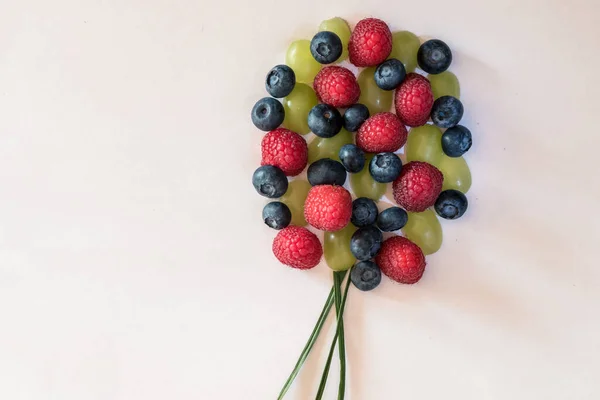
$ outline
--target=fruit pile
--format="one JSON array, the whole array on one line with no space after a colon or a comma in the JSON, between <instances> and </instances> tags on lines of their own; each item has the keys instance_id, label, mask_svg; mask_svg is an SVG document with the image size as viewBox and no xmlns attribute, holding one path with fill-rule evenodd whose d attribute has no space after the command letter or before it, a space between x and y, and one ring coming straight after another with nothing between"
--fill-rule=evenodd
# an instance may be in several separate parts
<instances>
[{"instance_id":1,"label":"fruit pile","mask_svg":"<svg viewBox=\"0 0 600 400\"><path fill-rule=\"evenodd\" d=\"M285 65L277 65L267 73L265 87L270 96L257 101L251 112L253 124L266 133L261 142L262 160L252 179L256 191L267 198L278 199L267 204L263 210L263 220L270 227L279 231L273 242L273 253L281 263L299 269L310 269L319 264L323 255L327 264L334 271L334 287L340 349L342 354L343 328L340 332L341 316L349 283L342 299L340 287L346 273L350 269L349 280L360 291L372 290L380 284L382 274L399 283L412 284L421 280L426 265L425 256L436 252L442 245L442 230L436 214L445 219L458 219L465 213L468 203L465 195L471 184L470 171L463 157L472 145L471 131L460 124L464 112L457 77L448 70L452 61L452 51L443 41L435 39L421 43L418 37L407 31L391 32L387 24L379 19L369 18L359 21L352 31L344 19L334 18L322 23L312 40L297 40L288 47ZM387 190L390 183L396 206L385 208L380 202ZM325 232L322 244L313 230ZM391 234L385 241L383 232L401 232L403 236ZM312 133L316 137L308 144L303 136ZM352 71L359 68L358 77Z\"/></svg>"}]
</instances>

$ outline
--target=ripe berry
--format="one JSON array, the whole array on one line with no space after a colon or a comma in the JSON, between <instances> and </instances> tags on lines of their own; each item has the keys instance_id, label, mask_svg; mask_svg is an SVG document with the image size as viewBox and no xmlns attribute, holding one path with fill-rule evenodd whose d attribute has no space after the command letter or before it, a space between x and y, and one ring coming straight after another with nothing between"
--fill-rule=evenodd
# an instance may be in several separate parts
<instances>
[{"instance_id":1,"label":"ripe berry","mask_svg":"<svg viewBox=\"0 0 600 400\"><path fill-rule=\"evenodd\" d=\"M462 103L456 98L452 96L443 96L434 101L431 113L432 122L442 128L450 128L456 126L463 116L464 110Z\"/></svg>"},{"instance_id":2,"label":"ripe berry","mask_svg":"<svg viewBox=\"0 0 600 400\"><path fill-rule=\"evenodd\" d=\"M352 105L346 109L343 118L343 124L345 129L351 132L356 132L364 122L368 119L370 115L369 110L365 105L359 103Z\"/></svg>"},{"instance_id":3,"label":"ripe berry","mask_svg":"<svg viewBox=\"0 0 600 400\"><path fill-rule=\"evenodd\" d=\"M347 172L340 162L327 158L314 161L308 168L307 175L308 180L312 186L323 185L334 185L343 186L346 180Z\"/></svg>"},{"instance_id":4,"label":"ripe berry","mask_svg":"<svg viewBox=\"0 0 600 400\"><path fill-rule=\"evenodd\" d=\"M340 150L338 155L340 159L342 164L347 171L351 173L358 173L364 168L366 160L364 151L353 144L347 144L342 146Z\"/></svg>"},{"instance_id":5,"label":"ripe berry","mask_svg":"<svg viewBox=\"0 0 600 400\"><path fill-rule=\"evenodd\" d=\"M358 67L364 67L375 66L387 59L391 52L392 48L392 36L389 28L387 24L381 20L373 18L369 18L361 20L357 23L351 35L348 47L350 62Z\"/></svg>"},{"instance_id":6,"label":"ripe berry","mask_svg":"<svg viewBox=\"0 0 600 400\"><path fill-rule=\"evenodd\" d=\"M472 144L472 136L470 130L461 125L457 125L446 130L442 136L442 148L445 154L451 157L460 157L470 149Z\"/></svg>"},{"instance_id":7,"label":"ripe berry","mask_svg":"<svg viewBox=\"0 0 600 400\"><path fill-rule=\"evenodd\" d=\"M304 209L304 215L307 222L315 228L326 231L337 231L343 229L350 221L352 210L352 198L349 192L341 186L325 185L319 185L311 188L306 199Z\"/></svg>"},{"instance_id":8,"label":"ripe berry","mask_svg":"<svg viewBox=\"0 0 600 400\"><path fill-rule=\"evenodd\" d=\"M390 208L383 210L379 215L377 219L377 225L381 231L386 232L391 232L396 231L401 229L405 226L408 221L408 215L406 211L401 208L397 207L390 207Z\"/></svg>"},{"instance_id":9,"label":"ripe berry","mask_svg":"<svg viewBox=\"0 0 600 400\"><path fill-rule=\"evenodd\" d=\"M461 192L453 189L442 191L435 203L435 210L440 217L451 220L460 218L466 211L468 207L468 201L465 195Z\"/></svg>"},{"instance_id":10,"label":"ripe berry","mask_svg":"<svg viewBox=\"0 0 600 400\"><path fill-rule=\"evenodd\" d=\"M370 153L389 152L394 152L401 148L406 142L408 133L404 125L396 115L390 112L384 112L373 115L366 121L362 125L356 135L356 142L357 146L366 152Z\"/></svg>"},{"instance_id":11,"label":"ripe berry","mask_svg":"<svg viewBox=\"0 0 600 400\"><path fill-rule=\"evenodd\" d=\"M309 269L318 265L323 254L322 246L317 236L305 228L294 226L288 226L280 231L276 236L273 242L272 250L276 258L282 263L291 267L299 269Z\"/></svg>"},{"instance_id":12,"label":"ripe berry","mask_svg":"<svg viewBox=\"0 0 600 400\"><path fill-rule=\"evenodd\" d=\"M385 61L376 68L374 75L374 79L377 86L383 90L392 90L397 88L405 78L406 74L405 68L402 62L393 58Z\"/></svg>"},{"instance_id":13,"label":"ripe berry","mask_svg":"<svg viewBox=\"0 0 600 400\"><path fill-rule=\"evenodd\" d=\"M404 124L413 127L424 125L428 121L434 100L431 86L427 78L415 73L409 73L395 93L395 107L397 115Z\"/></svg>"},{"instance_id":14,"label":"ripe berry","mask_svg":"<svg viewBox=\"0 0 600 400\"><path fill-rule=\"evenodd\" d=\"M437 168L432 165L425 162L416 161L412 161L403 166L400 176L393 182L393 193L395 201L406 210L412 212L421 212L430 207L434 204L441 191L443 180L443 175Z\"/></svg>"},{"instance_id":15,"label":"ripe berry","mask_svg":"<svg viewBox=\"0 0 600 400\"><path fill-rule=\"evenodd\" d=\"M350 250L356 259L362 261L368 260L373 258L378 254L383 240L383 236L380 230L374 226L370 225L358 229L353 235L350 242Z\"/></svg>"},{"instance_id":16,"label":"ripe berry","mask_svg":"<svg viewBox=\"0 0 600 400\"><path fill-rule=\"evenodd\" d=\"M336 108L326 104L320 103L312 108L308 115L308 125L311 131L317 136L325 138L330 138L336 135L342 129L343 119L340 113Z\"/></svg>"},{"instance_id":17,"label":"ripe berry","mask_svg":"<svg viewBox=\"0 0 600 400\"><path fill-rule=\"evenodd\" d=\"M378 210L375 201L365 197L361 197L354 200L352 206L352 215L351 220L352 224L358 227L362 227L374 224L377 218L378 214Z\"/></svg>"},{"instance_id":18,"label":"ripe berry","mask_svg":"<svg viewBox=\"0 0 600 400\"><path fill-rule=\"evenodd\" d=\"M296 83L296 79L294 71L288 65L276 65L267 75L265 84L267 92L273 97L278 98L283 98L291 93Z\"/></svg>"},{"instance_id":19,"label":"ripe berry","mask_svg":"<svg viewBox=\"0 0 600 400\"><path fill-rule=\"evenodd\" d=\"M341 39L335 33L328 31L321 31L316 34L311 41L310 48L311 53L317 62L324 64L329 64L338 60L342 53L343 49Z\"/></svg>"},{"instance_id":20,"label":"ripe berry","mask_svg":"<svg viewBox=\"0 0 600 400\"><path fill-rule=\"evenodd\" d=\"M452 61L452 53L447 44L440 40L433 39L428 41L427 41L421 45L417 53L417 61L422 70L430 74L438 74L447 70Z\"/></svg>"},{"instance_id":21,"label":"ripe berry","mask_svg":"<svg viewBox=\"0 0 600 400\"><path fill-rule=\"evenodd\" d=\"M383 273L391 279L397 282L407 284L413 284L420 280L426 267L426 262L422 250L414 243L405 237L395 236L384 241L381 250L375 260Z\"/></svg>"},{"instance_id":22,"label":"ripe berry","mask_svg":"<svg viewBox=\"0 0 600 400\"><path fill-rule=\"evenodd\" d=\"M381 272L379 267L374 262L370 261L361 261L354 266L351 271L350 278L352 282L356 288L362 291L369 291L373 289L379 285L381 281Z\"/></svg>"},{"instance_id":23,"label":"ripe berry","mask_svg":"<svg viewBox=\"0 0 600 400\"><path fill-rule=\"evenodd\" d=\"M251 115L252 121L257 128L264 131L269 131L274 129L281 125L285 117L285 114L283 106L279 101L271 97L266 97L256 102L252 110Z\"/></svg>"},{"instance_id":24,"label":"ripe berry","mask_svg":"<svg viewBox=\"0 0 600 400\"><path fill-rule=\"evenodd\" d=\"M266 225L276 230L280 230L286 227L290 224L292 216L289 207L283 203L275 201L269 203L263 208L262 215L263 220Z\"/></svg>"},{"instance_id":25,"label":"ripe berry","mask_svg":"<svg viewBox=\"0 0 600 400\"><path fill-rule=\"evenodd\" d=\"M393 182L400 174L402 167L402 163L400 159L396 154L389 152L379 153L372 158L369 165L369 170L372 177L376 182L385 183Z\"/></svg>"},{"instance_id":26,"label":"ripe berry","mask_svg":"<svg viewBox=\"0 0 600 400\"><path fill-rule=\"evenodd\" d=\"M335 107L348 107L356 102L360 96L360 88L354 75L351 71L346 68L338 66L328 66L321 69L314 79L313 86L318 98L322 102Z\"/></svg>"},{"instance_id":27,"label":"ripe berry","mask_svg":"<svg viewBox=\"0 0 600 400\"><path fill-rule=\"evenodd\" d=\"M252 181L253 185L258 193L263 196L270 198L277 198L283 196L287 190L288 186L288 182L287 178L282 170L274 166L268 165L264 165L255 170L253 174Z\"/></svg>"},{"instance_id":28,"label":"ripe berry","mask_svg":"<svg viewBox=\"0 0 600 400\"><path fill-rule=\"evenodd\" d=\"M262 154L262 158L261 165L273 165L278 167L288 176L294 176L300 174L306 166L308 158L308 147L305 140L299 134L284 128L279 128L267 133L264 137L261 144Z\"/></svg>"}]
</instances>

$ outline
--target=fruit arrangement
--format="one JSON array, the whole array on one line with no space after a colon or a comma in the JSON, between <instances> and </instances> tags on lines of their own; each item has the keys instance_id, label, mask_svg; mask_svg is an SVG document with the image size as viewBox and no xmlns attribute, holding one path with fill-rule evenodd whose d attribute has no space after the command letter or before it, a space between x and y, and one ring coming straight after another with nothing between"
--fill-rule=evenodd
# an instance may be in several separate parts
<instances>
[{"instance_id":1,"label":"fruit arrangement","mask_svg":"<svg viewBox=\"0 0 600 400\"><path fill-rule=\"evenodd\" d=\"M464 112L458 79L449 69L453 55L447 44L437 38L421 43L417 36L407 31L392 32L384 21L374 18L360 20L352 30L345 20L338 17L322 22L312 40L293 41L286 52L286 64L273 67L266 75L265 87L270 96L257 101L250 114L255 127L266 132L261 141L262 165L253 173L252 182L258 194L273 200L263 207L263 222L278 231L272 243L273 254L283 265L302 270L317 267L323 258L333 273L333 287L306 346L278 398L283 398L312 348L330 311L335 304L337 327L316 397L322 399L335 347L339 349L341 379L337 399L343 399L345 391L345 354L343 312L350 285L361 291L375 290L382 280L382 275L400 284L414 284L422 278L426 267L426 256L437 252L442 244L442 228L438 217L448 220L461 218L468 209L467 193L471 184L471 175L463 155L471 148L472 138L470 130L460 123ZM381 201L388 190L389 183L395 205L388 208Z\"/></svg>"}]
</instances>

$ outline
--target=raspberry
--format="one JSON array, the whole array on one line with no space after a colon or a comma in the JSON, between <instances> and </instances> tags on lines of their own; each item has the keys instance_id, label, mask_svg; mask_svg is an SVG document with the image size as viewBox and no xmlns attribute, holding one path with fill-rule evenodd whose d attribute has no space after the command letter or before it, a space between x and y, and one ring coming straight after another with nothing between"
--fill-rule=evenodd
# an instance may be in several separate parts
<instances>
[{"instance_id":1,"label":"raspberry","mask_svg":"<svg viewBox=\"0 0 600 400\"><path fill-rule=\"evenodd\" d=\"M360 88L354 75L351 71L346 68L337 66L329 66L321 69L314 79L313 86L318 98L322 102L335 107L347 107L357 102L360 96Z\"/></svg>"},{"instance_id":2,"label":"raspberry","mask_svg":"<svg viewBox=\"0 0 600 400\"><path fill-rule=\"evenodd\" d=\"M415 212L421 212L432 206L435 202L441 191L443 182L443 174L434 166L425 162L413 161L403 166L400 176L393 182L393 195L396 202L408 211Z\"/></svg>"},{"instance_id":3,"label":"raspberry","mask_svg":"<svg viewBox=\"0 0 600 400\"><path fill-rule=\"evenodd\" d=\"M322 246L317 236L305 228L291 225L281 230L274 239L272 249L275 256L280 262L291 267L299 269L309 269L314 267L319 263L323 253Z\"/></svg>"},{"instance_id":4,"label":"raspberry","mask_svg":"<svg viewBox=\"0 0 600 400\"><path fill-rule=\"evenodd\" d=\"M407 284L414 284L420 280L426 267L426 263L424 255L421 249L414 243L405 237L395 236L384 241L380 250L376 258L376 263L384 274L396 282Z\"/></svg>"},{"instance_id":5,"label":"raspberry","mask_svg":"<svg viewBox=\"0 0 600 400\"><path fill-rule=\"evenodd\" d=\"M424 125L428 121L434 101L431 85L427 78L415 73L408 73L404 81L396 91L395 96L395 106L396 112L401 121L406 125L413 127Z\"/></svg>"},{"instance_id":6,"label":"raspberry","mask_svg":"<svg viewBox=\"0 0 600 400\"><path fill-rule=\"evenodd\" d=\"M368 18L359 21L351 35L348 46L350 62L358 67L364 67L375 66L386 60L390 54L392 49L392 36L389 28L386 23L381 20L373 18Z\"/></svg>"},{"instance_id":7,"label":"raspberry","mask_svg":"<svg viewBox=\"0 0 600 400\"><path fill-rule=\"evenodd\" d=\"M308 149L306 141L298 134L285 128L278 128L264 135L261 145L262 151L262 158L261 165L272 165L279 168L288 176L294 176L299 174L303 171L307 164L308 156Z\"/></svg>"},{"instance_id":8,"label":"raspberry","mask_svg":"<svg viewBox=\"0 0 600 400\"><path fill-rule=\"evenodd\" d=\"M304 207L304 215L307 222L315 228L326 231L337 231L342 229L349 223L352 213L352 198L349 192L341 186L325 185L320 185L312 187L307 196Z\"/></svg>"},{"instance_id":9,"label":"raspberry","mask_svg":"<svg viewBox=\"0 0 600 400\"><path fill-rule=\"evenodd\" d=\"M382 112L374 115L365 121L360 127L356 136L356 142L357 146L366 152L370 153L389 152L394 152L401 148L406 143L408 134L405 126L396 115L390 112Z\"/></svg>"}]
</instances>

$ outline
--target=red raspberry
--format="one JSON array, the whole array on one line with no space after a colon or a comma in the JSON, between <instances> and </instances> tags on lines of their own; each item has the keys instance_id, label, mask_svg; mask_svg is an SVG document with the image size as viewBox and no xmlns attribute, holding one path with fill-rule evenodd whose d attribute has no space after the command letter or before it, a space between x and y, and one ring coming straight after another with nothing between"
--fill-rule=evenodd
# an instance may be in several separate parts
<instances>
[{"instance_id":1,"label":"red raspberry","mask_svg":"<svg viewBox=\"0 0 600 400\"><path fill-rule=\"evenodd\" d=\"M406 125L413 127L424 125L429 119L434 100L431 85L427 78L415 73L409 73L401 85L396 91L395 96L395 106L396 112L402 122Z\"/></svg>"},{"instance_id":2,"label":"red raspberry","mask_svg":"<svg viewBox=\"0 0 600 400\"><path fill-rule=\"evenodd\" d=\"M413 284L420 280L424 272L426 265L425 257L420 247L408 239L400 236L394 236L384 241L380 250L376 258L376 262L383 273L391 279L397 282L407 284Z\"/></svg>"},{"instance_id":3,"label":"red raspberry","mask_svg":"<svg viewBox=\"0 0 600 400\"><path fill-rule=\"evenodd\" d=\"M307 165L308 155L308 149L306 141L298 134L285 128L278 128L269 132L263 137L261 145L262 151L262 158L261 165L272 165L278 167L288 176L295 176L301 173Z\"/></svg>"},{"instance_id":4,"label":"red raspberry","mask_svg":"<svg viewBox=\"0 0 600 400\"><path fill-rule=\"evenodd\" d=\"M342 229L349 223L352 213L352 198L349 192L341 186L325 185L319 185L311 188L307 196L304 207L304 215L307 222L315 228L326 231L337 231Z\"/></svg>"},{"instance_id":5,"label":"red raspberry","mask_svg":"<svg viewBox=\"0 0 600 400\"><path fill-rule=\"evenodd\" d=\"M351 35L348 46L350 62L358 67L364 67L375 66L385 61L392 51L392 34L387 24L381 20L373 18L368 18L359 21Z\"/></svg>"},{"instance_id":6,"label":"red raspberry","mask_svg":"<svg viewBox=\"0 0 600 400\"><path fill-rule=\"evenodd\" d=\"M299 269L309 269L314 267L319 263L323 253L322 246L317 236L304 227L293 226L289 226L280 231L274 239L272 249L275 256L280 262L291 267Z\"/></svg>"},{"instance_id":7,"label":"red raspberry","mask_svg":"<svg viewBox=\"0 0 600 400\"><path fill-rule=\"evenodd\" d=\"M320 101L329 105L336 107L347 107L357 102L360 96L360 88L354 75L351 71L346 68L337 66L329 66L321 69L314 79L313 86L316 93Z\"/></svg>"},{"instance_id":8,"label":"red raspberry","mask_svg":"<svg viewBox=\"0 0 600 400\"><path fill-rule=\"evenodd\" d=\"M356 142L357 146L366 152L372 153L387 152L394 152L401 148L406 143L408 134L405 126L396 115L390 112L383 112L372 116L361 125L356 136Z\"/></svg>"},{"instance_id":9,"label":"red raspberry","mask_svg":"<svg viewBox=\"0 0 600 400\"><path fill-rule=\"evenodd\" d=\"M408 211L415 212L421 212L432 206L435 202L441 191L443 182L443 174L435 167L429 163L417 161L412 161L403 166L400 176L393 182L393 193L395 201Z\"/></svg>"}]
</instances>

